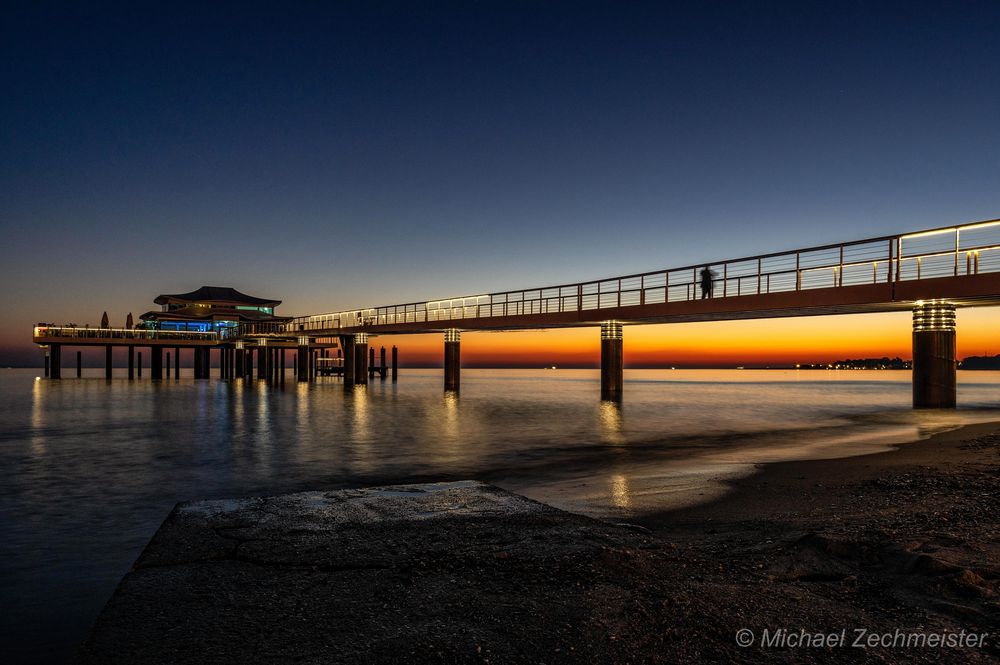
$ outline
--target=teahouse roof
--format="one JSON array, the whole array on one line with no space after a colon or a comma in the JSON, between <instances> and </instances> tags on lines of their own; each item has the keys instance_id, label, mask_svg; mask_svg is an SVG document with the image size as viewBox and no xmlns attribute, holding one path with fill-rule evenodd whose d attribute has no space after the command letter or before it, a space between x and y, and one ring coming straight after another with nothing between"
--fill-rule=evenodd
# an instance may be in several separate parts
<instances>
[{"instance_id":1,"label":"teahouse roof","mask_svg":"<svg viewBox=\"0 0 1000 665\"><path fill-rule=\"evenodd\" d=\"M142 321L155 320L183 320L198 321L231 320L235 317L242 321L252 321L281 322L290 321L293 317L281 317L254 310L237 310L233 308L210 309L193 307L194 306L175 309L168 312L160 311L150 311L143 314L139 317Z\"/></svg>"},{"instance_id":2,"label":"teahouse roof","mask_svg":"<svg viewBox=\"0 0 1000 665\"><path fill-rule=\"evenodd\" d=\"M280 304L281 300L270 300L244 294L230 287L203 286L196 290L185 294L160 295L153 301L157 304L186 303L190 302L230 304L253 306L269 306L274 307Z\"/></svg>"}]
</instances>

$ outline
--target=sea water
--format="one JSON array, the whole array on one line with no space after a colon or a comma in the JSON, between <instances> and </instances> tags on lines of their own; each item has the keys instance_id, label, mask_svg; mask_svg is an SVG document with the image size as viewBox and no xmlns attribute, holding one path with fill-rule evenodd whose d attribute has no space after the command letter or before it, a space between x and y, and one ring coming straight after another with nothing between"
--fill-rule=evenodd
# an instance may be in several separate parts
<instances>
[{"instance_id":1,"label":"sea water","mask_svg":"<svg viewBox=\"0 0 1000 665\"><path fill-rule=\"evenodd\" d=\"M189 375L163 381L103 379L103 370L85 370L83 379L43 380L39 370L0 370L0 601L0 650L6 662L58 662L69 657L118 583L172 507L179 501L471 478L483 480L562 508L614 520L713 499L726 489L723 481L749 473L761 462L864 454L971 422L1000 419L1000 372L959 372L959 410L914 412L910 407L910 374L903 371L627 370L622 404L600 402L597 370L463 370L461 395L444 393L441 370L402 369L398 383L380 380L346 391L338 378L300 385L289 372L283 388L259 382L194 381Z\"/></svg>"}]
</instances>

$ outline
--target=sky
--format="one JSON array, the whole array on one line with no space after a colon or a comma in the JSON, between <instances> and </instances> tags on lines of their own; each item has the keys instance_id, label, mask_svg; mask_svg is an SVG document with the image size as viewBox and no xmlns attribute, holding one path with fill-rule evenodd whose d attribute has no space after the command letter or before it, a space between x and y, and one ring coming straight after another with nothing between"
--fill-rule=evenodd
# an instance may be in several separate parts
<instances>
[{"instance_id":1,"label":"sky","mask_svg":"<svg viewBox=\"0 0 1000 665\"><path fill-rule=\"evenodd\" d=\"M1000 217L1000 5L994 2L676 2L507 2L200 3L21 3L5 7L0 31L0 278L0 366L40 363L29 336L34 321L97 323L106 310L114 323L154 308L153 297L214 284L284 301L278 313L295 315L584 280ZM646 326L626 330L626 366L717 365L828 361L844 357L909 355L910 317L899 313L787 320ZM596 329L523 333L466 333L462 360L469 365L597 365L600 350ZM983 309L959 312L959 356L1000 351L993 338L1000 311ZM441 339L432 335L394 338L404 362L440 364Z\"/></svg>"}]
</instances>

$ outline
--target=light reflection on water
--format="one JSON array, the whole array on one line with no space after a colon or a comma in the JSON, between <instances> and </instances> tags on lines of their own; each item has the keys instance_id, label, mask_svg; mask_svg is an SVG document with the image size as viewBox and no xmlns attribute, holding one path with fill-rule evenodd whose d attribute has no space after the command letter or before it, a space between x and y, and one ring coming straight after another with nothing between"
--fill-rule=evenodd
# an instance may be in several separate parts
<instances>
[{"instance_id":1,"label":"light reflection on water","mask_svg":"<svg viewBox=\"0 0 1000 665\"><path fill-rule=\"evenodd\" d=\"M390 483L478 478L569 509L616 518L708 498L719 492L719 480L743 473L761 461L865 452L968 422L1000 419L1000 373L960 373L959 411L916 413L909 409L910 386L907 372L741 371L627 371L624 403L601 403L597 371L464 370L461 395L443 392L441 370L405 370L398 384L379 381L346 392L335 379L308 386L289 379L283 388L254 382L103 380L103 370L86 371L84 380L35 381L36 370L0 371L0 462L4 481L0 485L0 594L6 610L0 622L0 653L14 654L13 660L57 661L80 639L106 598L173 505L179 501Z\"/></svg>"}]
</instances>

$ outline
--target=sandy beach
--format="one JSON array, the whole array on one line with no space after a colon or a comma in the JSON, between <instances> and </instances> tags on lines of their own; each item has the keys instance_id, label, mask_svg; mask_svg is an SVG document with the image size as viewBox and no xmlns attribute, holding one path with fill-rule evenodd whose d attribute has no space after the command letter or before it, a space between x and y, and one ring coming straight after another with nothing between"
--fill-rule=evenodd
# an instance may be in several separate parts
<instances>
[{"instance_id":1,"label":"sandy beach","mask_svg":"<svg viewBox=\"0 0 1000 665\"><path fill-rule=\"evenodd\" d=\"M679 639L672 648L677 657L697 656L700 640L719 640L710 651L719 655L718 647L734 660L778 659L798 662L863 659L893 662L994 662L1000 655L1000 607L997 597L1000 562L997 483L1000 478L1000 422L968 426L877 454L831 460L801 461L762 465L759 473L733 482L733 491L716 501L691 508L646 516L640 523L676 546L687 575L680 575L684 591L672 609ZM846 630L848 643L860 629L879 636L896 630L988 634L983 647L965 648L760 648L763 631L772 636L777 629L814 634ZM754 645L740 649L734 643L740 628L753 632Z\"/></svg>"}]
</instances>

